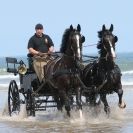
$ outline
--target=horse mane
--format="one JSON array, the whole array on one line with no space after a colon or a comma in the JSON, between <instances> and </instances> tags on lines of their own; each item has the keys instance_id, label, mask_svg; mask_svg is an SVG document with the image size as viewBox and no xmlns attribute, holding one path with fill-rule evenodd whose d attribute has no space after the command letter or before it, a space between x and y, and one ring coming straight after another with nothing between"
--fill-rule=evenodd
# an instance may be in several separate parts
<instances>
[{"instance_id":1,"label":"horse mane","mask_svg":"<svg viewBox=\"0 0 133 133\"><path fill-rule=\"evenodd\" d=\"M99 54L101 54L101 51L103 47L102 44L102 35L103 31L101 30L102 31L98 31L98 36L100 40L99 40L97 45L97 49L99 49Z\"/></svg>"},{"instance_id":2,"label":"horse mane","mask_svg":"<svg viewBox=\"0 0 133 133\"><path fill-rule=\"evenodd\" d=\"M60 51L61 53L65 53L65 52L67 48L67 43L70 33L70 29L68 29L70 28L66 29L64 33L62 38L62 42L60 47Z\"/></svg>"}]
</instances>

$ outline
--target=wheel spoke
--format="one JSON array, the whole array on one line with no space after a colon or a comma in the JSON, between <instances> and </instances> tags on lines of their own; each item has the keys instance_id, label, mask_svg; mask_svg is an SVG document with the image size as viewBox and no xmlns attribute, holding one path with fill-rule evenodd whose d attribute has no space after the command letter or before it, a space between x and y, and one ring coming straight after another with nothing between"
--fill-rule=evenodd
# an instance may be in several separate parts
<instances>
[{"instance_id":1,"label":"wheel spoke","mask_svg":"<svg viewBox=\"0 0 133 133\"><path fill-rule=\"evenodd\" d=\"M13 99L10 94L10 98L13 102Z\"/></svg>"},{"instance_id":2,"label":"wheel spoke","mask_svg":"<svg viewBox=\"0 0 133 133\"><path fill-rule=\"evenodd\" d=\"M10 91L12 95L13 93L13 91L11 87Z\"/></svg>"},{"instance_id":3,"label":"wheel spoke","mask_svg":"<svg viewBox=\"0 0 133 133\"><path fill-rule=\"evenodd\" d=\"M20 109L20 104L19 93L18 88L16 82L17 81L12 80L10 83L9 87L8 96L8 105L10 117L12 114L12 112L18 112L17 115L19 113Z\"/></svg>"}]
</instances>

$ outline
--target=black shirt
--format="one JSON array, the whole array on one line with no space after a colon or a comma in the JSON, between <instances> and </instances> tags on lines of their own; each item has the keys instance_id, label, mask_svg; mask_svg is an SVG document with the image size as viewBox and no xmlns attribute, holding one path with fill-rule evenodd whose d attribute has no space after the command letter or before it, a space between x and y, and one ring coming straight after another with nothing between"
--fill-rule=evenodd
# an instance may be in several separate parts
<instances>
[{"instance_id":1,"label":"black shirt","mask_svg":"<svg viewBox=\"0 0 133 133\"><path fill-rule=\"evenodd\" d=\"M49 49L49 47L54 46L54 45L51 39L48 35L44 34L43 33L42 37L40 37L35 34L36 35L33 35L30 39L28 43L28 49L31 48L32 48L40 52L47 53Z\"/></svg>"}]
</instances>

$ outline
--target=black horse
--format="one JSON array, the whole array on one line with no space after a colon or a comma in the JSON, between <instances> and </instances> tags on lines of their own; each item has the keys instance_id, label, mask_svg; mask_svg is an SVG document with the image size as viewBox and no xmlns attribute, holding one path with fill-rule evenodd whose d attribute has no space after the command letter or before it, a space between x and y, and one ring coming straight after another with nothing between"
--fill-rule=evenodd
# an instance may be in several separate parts
<instances>
[{"instance_id":1,"label":"black horse","mask_svg":"<svg viewBox=\"0 0 133 133\"><path fill-rule=\"evenodd\" d=\"M54 95L54 97L57 103L57 108L61 111L64 104L67 112L67 115L70 116L70 107L72 99L71 94L73 94L69 92L74 92L72 93L76 94L76 101L79 109L82 109L81 102L81 91L82 83L79 76L80 72L78 64L82 59L82 44L85 40L84 36L82 36L80 32L81 30L81 28L79 24L76 29L75 30L71 24L70 28L66 29L62 38L62 42L61 46L60 51L62 54L62 56L52 61L50 61L45 69L46 74L46 78L47 82L56 92Z\"/></svg>"},{"instance_id":2,"label":"black horse","mask_svg":"<svg viewBox=\"0 0 133 133\"><path fill-rule=\"evenodd\" d=\"M114 59L116 58L115 49L115 43L117 42L118 38L112 34L113 29L113 25L111 23L110 29L106 29L105 25L103 25L102 30L98 32L98 36L100 39L100 40L97 45L97 47L99 50L100 57L92 63L88 64L83 71L83 81L86 86L91 87L92 87L92 90L90 94L90 92L85 94L89 101L91 105L96 105L96 99L99 94L100 96L100 98L104 105L104 109L107 114L111 113L110 112L110 110L106 97L106 95L115 92L118 94L119 98L119 107L121 108L125 108L126 106L126 105L122 100L123 93L121 81L121 72L119 67L115 64Z\"/></svg>"}]
</instances>

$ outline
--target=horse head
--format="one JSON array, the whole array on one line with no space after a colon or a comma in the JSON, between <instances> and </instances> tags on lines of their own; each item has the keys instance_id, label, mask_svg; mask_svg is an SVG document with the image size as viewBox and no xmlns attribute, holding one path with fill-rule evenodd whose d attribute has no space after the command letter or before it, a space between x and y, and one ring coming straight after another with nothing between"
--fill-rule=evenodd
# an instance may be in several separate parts
<instances>
[{"instance_id":1,"label":"horse head","mask_svg":"<svg viewBox=\"0 0 133 133\"><path fill-rule=\"evenodd\" d=\"M99 43L97 47L99 50L100 48L101 57L106 57L106 60L110 60L113 61L114 59L115 58L116 58L115 48L115 44L118 40L117 36L113 35L113 25L112 23L109 29L106 29L105 25L103 25L102 30L98 32L98 35L100 39Z\"/></svg>"},{"instance_id":2,"label":"horse head","mask_svg":"<svg viewBox=\"0 0 133 133\"><path fill-rule=\"evenodd\" d=\"M85 40L85 37L81 35L81 28L79 24L78 23L77 28L73 28L73 27L74 26L70 25L69 29L66 30L63 37L62 41L61 52L65 53L66 55L74 57L76 60L81 60L82 56L82 44Z\"/></svg>"}]
</instances>

